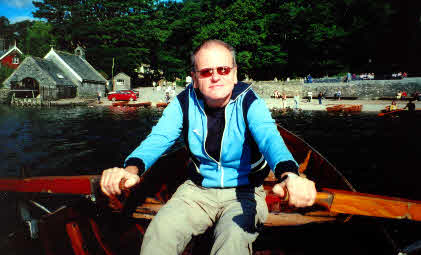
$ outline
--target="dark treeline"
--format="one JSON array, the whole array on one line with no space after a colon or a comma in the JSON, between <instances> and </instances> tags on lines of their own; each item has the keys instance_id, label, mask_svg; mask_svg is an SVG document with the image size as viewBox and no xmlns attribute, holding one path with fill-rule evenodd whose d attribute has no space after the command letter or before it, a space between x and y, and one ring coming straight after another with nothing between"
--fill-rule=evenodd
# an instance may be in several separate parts
<instances>
[{"instance_id":1,"label":"dark treeline","mask_svg":"<svg viewBox=\"0 0 421 255\"><path fill-rule=\"evenodd\" d=\"M190 72L189 59L191 50L205 39L221 39L233 45L237 51L240 78L248 77L258 80L282 79L288 77L302 77L310 73L315 77L349 72L356 73L366 72L383 73L405 71L410 74L420 72L418 60L421 52L421 21L421 1L377 0L322 0L318 1L306 0L193 0L177 1L131 0L122 1L110 0L46 0L33 2L36 8L33 16L44 21L26 21L10 25L5 17L0 17L0 31L7 37L17 39L19 48L26 54L43 57L53 45L58 50L72 51L78 44L86 48L88 61L104 73L111 77L113 58L115 58L114 74L121 71L137 78L135 71L141 63L148 64L154 72L146 77L145 83L165 77L169 80L179 77L183 79Z\"/></svg>"}]
</instances>

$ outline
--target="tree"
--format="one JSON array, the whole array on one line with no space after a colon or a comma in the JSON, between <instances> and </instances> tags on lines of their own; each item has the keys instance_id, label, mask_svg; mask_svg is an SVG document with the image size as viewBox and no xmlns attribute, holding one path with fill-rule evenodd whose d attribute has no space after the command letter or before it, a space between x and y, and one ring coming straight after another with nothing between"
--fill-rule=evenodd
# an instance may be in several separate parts
<instances>
[{"instance_id":1,"label":"tree","mask_svg":"<svg viewBox=\"0 0 421 255\"><path fill-rule=\"evenodd\" d=\"M42 21L35 21L32 25L28 30L24 42L24 47L23 47L25 54L26 54L38 57L43 57L47 54L51 47L55 45L56 39L52 32L52 25Z\"/></svg>"}]
</instances>

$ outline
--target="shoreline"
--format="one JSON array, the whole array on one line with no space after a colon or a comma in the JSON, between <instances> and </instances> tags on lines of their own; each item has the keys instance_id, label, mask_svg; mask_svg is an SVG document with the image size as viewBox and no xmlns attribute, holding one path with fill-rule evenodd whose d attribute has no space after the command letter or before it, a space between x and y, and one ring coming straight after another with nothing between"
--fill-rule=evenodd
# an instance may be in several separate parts
<instances>
[{"instance_id":1,"label":"shoreline","mask_svg":"<svg viewBox=\"0 0 421 255\"><path fill-rule=\"evenodd\" d=\"M317 98L313 98L311 102L307 102L307 99L300 98L299 109L306 111L326 111L327 107L343 104L344 105L362 105L362 112L376 112L378 113L386 107L391 104L391 100L373 100L365 99L345 100L323 99L320 106ZM101 98L101 102L99 105L96 99L85 99L81 98L61 99L56 101L51 105L58 106L64 106L68 105L71 106L86 105L90 107L97 107L112 106L113 102L108 100L105 96ZM137 101L133 103L152 102L152 107L156 107L156 104L164 102L163 97L164 99L165 90L158 91L150 87L141 87L133 89L138 90L140 95ZM269 109L272 110L276 109L278 110L282 109L282 100L266 97L262 97ZM396 100L397 108L404 108L408 101L406 100ZM287 98L286 103L286 107L293 108L294 102L292 98ZM421 108L421 101L414 101L416 108ZM185 89L177 86L176 91L176 95Z\"/></svg>"}]
</instances>

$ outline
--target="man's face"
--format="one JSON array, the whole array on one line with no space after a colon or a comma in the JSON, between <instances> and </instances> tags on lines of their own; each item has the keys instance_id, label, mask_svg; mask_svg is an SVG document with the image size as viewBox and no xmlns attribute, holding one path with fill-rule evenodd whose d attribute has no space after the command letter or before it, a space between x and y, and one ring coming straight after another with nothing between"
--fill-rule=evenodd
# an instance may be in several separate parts
<instances>
[{"instance_id":1,"label":"man's face","mask_svg":"<svg viewBox=\"0 0 421 255\"><path fill-rule=\"evenodd\" d=\"M192 72L192 76L195 88L199 88L205 99L206 104L211 107L223 107L229 102L234 86L237 82L237 69L233 65L233 59L229 50L222 46L217 44L211 44L201 49L196 53L195 60L196 64L195 69L196 72ZM205 77L199 71L211 68L212 75ZM227 69L220 68L217 70L218 67L227 67L231 68L230 72L224 75Z\"/></svg>"}]
</instances>

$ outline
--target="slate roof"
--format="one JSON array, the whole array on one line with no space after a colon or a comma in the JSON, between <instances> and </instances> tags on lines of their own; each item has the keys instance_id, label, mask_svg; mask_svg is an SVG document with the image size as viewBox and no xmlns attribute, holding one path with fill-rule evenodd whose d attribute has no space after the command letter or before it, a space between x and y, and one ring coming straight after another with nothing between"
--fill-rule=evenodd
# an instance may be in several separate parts
<instances>
[{"instance_id":1,"label":"slate roof","mask_svg":"<svg viewBox=\"0 0 421 255\"><path fill-rule=\"evenodd\" d=\"M76 55L75 55L68 53L59 51L55 51L60 58L65 62L84 80L96 81L100 81L106 83L106 80L85 60Z\"/></svg>"},{"instance_id":2,"label":"slate roof","mask_svg":"<svg viewBox=\"0 0 421 255\"><path fill-rule=\"evenodd\" d=\"M33 58L37 64L41 67L41 69L48 73L51 78L55 81L57 85L74 86L78 86L52 61L50 60L33 57ZM59 78L62 77L64 78Z\"/></svg>"}]
</instances>

